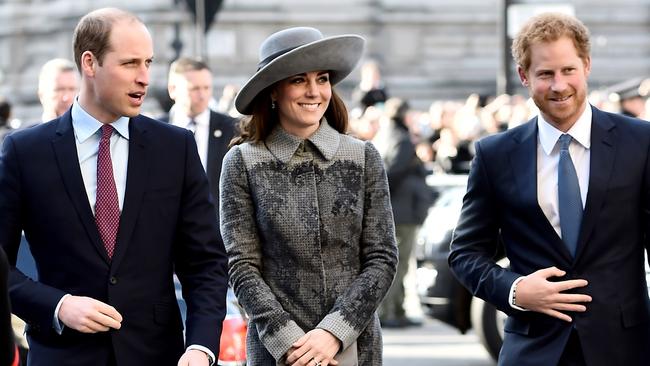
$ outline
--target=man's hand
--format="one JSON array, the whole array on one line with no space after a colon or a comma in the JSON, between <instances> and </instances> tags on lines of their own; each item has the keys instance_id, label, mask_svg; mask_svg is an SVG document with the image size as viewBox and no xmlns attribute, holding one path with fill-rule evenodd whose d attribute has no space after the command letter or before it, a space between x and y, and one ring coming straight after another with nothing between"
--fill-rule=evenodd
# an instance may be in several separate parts
<instances>
[{"instance_id":1,"label":"man's hand","mask_svg":"<svg viewBox=\"0 0 650 366\"><path fill-rule=\"evenodd\" d=\"M111 328L120 330L122 317L114 307L89 297L73 296L66 296L59 309L58 317L65 326L83 333L94 333L107 331Z\"/></svg>"},{"instance_id":2,"label":"man's hand","mask_svg":"<svg viewBox=\"0 0 650 366\"><path fill-rule=\"evenodd\" d=\"M210 362L208 356L205 352L197 349L188 349L182 356L179 360L177 366L209 366Z\"/></svg>"},{"instance_id":3,"label":"man's hand","mask_svg":"<svg viewBox=\"0 0 650 366\"><path fill-rule=\"evenodd\" d=\"M341 345L340 341L328 331L321 329L315 329L308 332L291 346L293 347L287 353L287 365L296 366L317 366L338 365L338 362L333 359L337 353Z\"/></svg>"},{"instance_id":4,"label":"man's hand","mask_svg":"<svg viewBox=\"0 0 650 366\"><path fill-rule=\"evenodd\" d=\"M591 296L582 294L571 294L563 293L564 291L587 286L588 282L583 279L578 279L555 282L551 282L546 279L553 277L560 277L565 275L565 272L555 267L551 267L539 270L525 277L516 285L515 300L516 305L532 311L543 313L548 315L568 322L572 321L571 317L562 312L582 312L586 311L586 306L579 303L587 303L592 301Z\"/></svg>"}]
</instances>

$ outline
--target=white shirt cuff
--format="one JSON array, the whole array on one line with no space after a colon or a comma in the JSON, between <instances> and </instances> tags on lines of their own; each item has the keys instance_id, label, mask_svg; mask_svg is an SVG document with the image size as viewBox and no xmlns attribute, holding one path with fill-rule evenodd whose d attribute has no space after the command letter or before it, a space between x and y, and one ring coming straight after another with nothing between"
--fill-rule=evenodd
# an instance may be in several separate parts
<instances>
[{"instance_id":1,"label":"white shirt cuff","mask_svg":"<svg viewBox=\"0 0 650 366\"><path fill-rule=\"evenodd\" d=\"M187 351L193 349L201 351L207 354L210 358L211 362L210 361L210 366L214 365L215 364L217 360L215 356L211 350L206 347L199 345L194 345L194 344L187 347Z\"/></svg>"},{"instance_id":2,"label":"white shirt cuff","mask_svg":"<svg viewBox=\"0 0 650 366\"><path fill-rule=\"evenodd\" d=\"M53 323L53 327L57 334L61 335L65 327L65 326L60 320L58 316L60 309L64 299L69 296L71 295L69 294L65 294L59 301L56 307L54 312Z\"/></svg>"},{"instance_id":3,"label":"white shirt cuff","mask_svg":"<svg viewBox=\"0 0 650 366\"><path fill-rule=\"evenodd\" d=\"M509 293L509 298L508 296L510 306L514 309L521 311L529 311L526 309L516 305L515 302L515 291L517 284L523 280L526 277L522 276L515 280L511 286Z\"/></svg>"}]
</instances>

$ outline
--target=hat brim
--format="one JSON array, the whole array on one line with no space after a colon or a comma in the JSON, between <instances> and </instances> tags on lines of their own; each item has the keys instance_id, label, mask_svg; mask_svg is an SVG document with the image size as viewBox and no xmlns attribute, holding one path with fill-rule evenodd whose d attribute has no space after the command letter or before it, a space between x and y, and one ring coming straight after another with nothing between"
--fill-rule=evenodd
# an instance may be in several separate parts
<instances>
[{"instance_id":1,"label":"hat brim","mask_svg":"<svg viewBox=\"0 0 650 366\"><path fill-rule=\"evenodd\" d=\"M245 84L240 90L236 97L235 102L236 109L245 116L252 113L251 104L254 99L261 91L279 81L297 74L313 71L326 70L330 72L330 84L335 85L349 75L356 66L363 52L364 39L357 35L340 35L315 41L296 48L278 57L256 72Z\"/></svg>"}]
</instances>

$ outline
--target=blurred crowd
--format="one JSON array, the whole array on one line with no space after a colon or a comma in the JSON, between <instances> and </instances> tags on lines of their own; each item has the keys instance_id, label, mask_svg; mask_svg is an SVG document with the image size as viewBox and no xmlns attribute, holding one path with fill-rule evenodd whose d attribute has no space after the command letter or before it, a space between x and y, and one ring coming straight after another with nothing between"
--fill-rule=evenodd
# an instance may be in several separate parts
<instances>
[{"instance_id":1,"label":"blurred crowd","mask_svg":"<svg viewBox=\"0 0 650 366\"><path fill-rule=\"evenodd\" d=\"M429 173L463 174L469 172L469 165L473 157L473 142L482 137L517 126L527 121L538 113L537 107L528 96L503 94L496 96L488 96L471 94L464 100L437 100L432 102L427 110L409 109L404 112L404 123L408 129L418 157L423 161ZM364 140L373 140L382 126L382 120L391 119L391 112L384 106L402 100L398 97L390 95L381 81L380 73L375 63L362 66L362 80L354 95L350 133ZM650 120L650 110L648 94L650 93L650 79L637 78L618 83L609 87L592 91L589 96L590 103L602 110ZM373 79L372 83L364 80L365 78ZM375 69L371 72L367 71L366 67Z\"/></svg>"},{"instance_id":2,"label":"blurred crowd","mask_svg":"<svg viewBox=\"0 0 650 366\"><path fill-rule=\"evenodd\" d=\"M383 80L378 62L371 60L360 66L360 82L351 94L349 133L363 140L373 140L380 128L382 119L391 119L390 111L385 108L388 101L393 99L392 103L405 103L403 119L419 157L429 173L463 174L468 172L470 162L473 157L473 142L482 137L511 128L527 121L538 112L529 96L504 94L496 96L471 94L464 100L434 100L426 110L409 108L409 101L391 94ZM592 91L588 97L591 104L603 110L650 120L650 79L638 77ZM38 95L44 109L42 121L46 121L61 114L60 106L70 107L78 82L74 63L60 59L53 59L44 65L39 76ZM10 96L0 96L0 140L13 130L28 127L39 121L22 121L20 117L12 115ZM234 100L238 90L238 85L228 84L223 87L218 98L212 98L209 105L211 110L235 117L240 117L234 107ZM163 111L167 112L173 103L165 93L164 97L154 95Z\"/></svg>"}]
</instances>

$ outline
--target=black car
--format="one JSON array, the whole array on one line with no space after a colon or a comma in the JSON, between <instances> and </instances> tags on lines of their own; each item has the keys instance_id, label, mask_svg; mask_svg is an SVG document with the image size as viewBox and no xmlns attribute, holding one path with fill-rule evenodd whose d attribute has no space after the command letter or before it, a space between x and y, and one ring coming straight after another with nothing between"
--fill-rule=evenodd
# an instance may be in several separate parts
<instances>
[{"instance_id":1,"label":"black car","mask_svg":"<svg viewBox=\"0 0 650 366\"><path fill-rule=\"evenodd\" d=\"M455 327L463 334L473 328L484 346L493 358L497 359L503 340L503 331L506 315L481 299L476 298L458 282L449 269L447 260L452 233L458 219L462 205L462 201L466 190L467 176L448 176L431 176L428 182L438 193L438 198L430 209L427 217L418 234L415 251L417 262L417 286L421 304L425 314ZM505 267L508 263L502 252L494 258L501 260L497 263ZM650 294L650 271L646 260L646 278L649 285L648 291Z\"/></svg>"}]
</instances>

